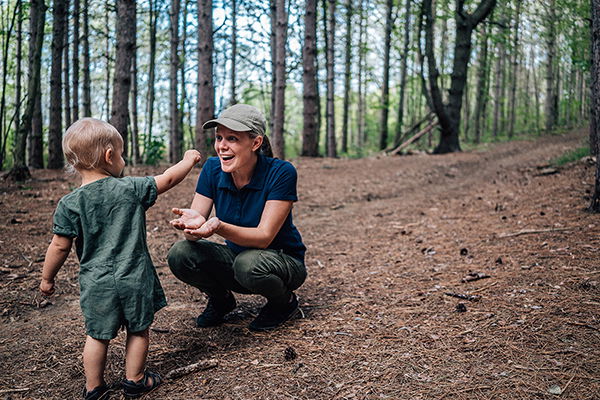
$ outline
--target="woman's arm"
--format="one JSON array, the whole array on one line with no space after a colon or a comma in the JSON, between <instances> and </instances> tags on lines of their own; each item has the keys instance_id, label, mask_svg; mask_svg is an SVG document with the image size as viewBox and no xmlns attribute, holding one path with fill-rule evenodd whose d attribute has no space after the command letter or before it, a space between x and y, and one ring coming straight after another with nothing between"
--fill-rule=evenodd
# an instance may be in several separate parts
<instances>
[{"instance_id":1,"label":"woman's arm","mask_svg":"<svg viewBox=\"0 0 600 400\"><path fill-rule=\"evenodd\" d=\"M185 229L185 233L196 238L206 238L215 233L232 242L240 246L258 248L267 248L274 239L281 228L291 210L293 205L293 201L269 200L265 204L259 225L255 228L243 227L238 226L220 221L216 217L211 219L204 225L197 229Z\"/></svg>"}]
</instances>

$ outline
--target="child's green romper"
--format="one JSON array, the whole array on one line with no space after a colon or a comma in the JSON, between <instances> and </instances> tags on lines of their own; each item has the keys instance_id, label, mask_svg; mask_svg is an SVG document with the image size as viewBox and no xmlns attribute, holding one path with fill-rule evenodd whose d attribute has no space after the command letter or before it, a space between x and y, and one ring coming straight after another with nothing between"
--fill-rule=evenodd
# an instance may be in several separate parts
<instances>
[{"instance_id":1,"label":"child's green romper","mask_svg":"<svg viewBox=\"0 0 600 400\"><path fill-rule=\"evenodd\" d=\"M157 197L156 181L153 177L129 177L121 178L107 177L78 188L59 201L54 217L53 233L75 239L76 250L80 263L80 302L85 321L87 334L96 339L111 339L115 337L120 327L124 326L131 332L143 331L151 325L155 312L166 305L166 299L148 251L146 241L145 211L154 204Z\"/></svg>"}]
</instances>

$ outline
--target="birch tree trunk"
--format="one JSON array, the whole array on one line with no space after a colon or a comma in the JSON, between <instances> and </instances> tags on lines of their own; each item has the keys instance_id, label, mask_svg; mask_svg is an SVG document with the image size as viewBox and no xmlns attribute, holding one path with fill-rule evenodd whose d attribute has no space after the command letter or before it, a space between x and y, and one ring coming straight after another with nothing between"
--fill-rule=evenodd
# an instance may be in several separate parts
<instances>
[{"instance_id":1,"label":"birch tree trunk","mask_svg":"<svg viewBox=\"0 0 600 400\"><path fill-rule=\"evenodd\" d=\"M131 76L132 56L134 53L134 39L136 32L136 4L135 0L118 0L117 5L116 52L115 69L113 87L113 97L110 123L117 129L123 138L124 146L123 154L128 155L128 127L129 105L129 97L131 86Z\"/></svg>"},{"instance_id":2,"label":"birch tree trunk","mask_svg":"<svg viewBox=\"0 0 600 400\"><path fill-rule=\"evenodd\" d=\"M64 31L66 23L66 2L63 0L54 0L53 5L53 27L52 50L52 60L50 82L50 116L48 138L48 168L53 169L59 169L63 167L62 136L63 129L62 124L62 59L65 35Z\"/></svg>"},{"instance_id":3,"label":"birch tree trunk","mask_svg":"<svg viewBox=\"0 0 600 400\"><path fill-rule=\"evenodd\" d=\"M301 156L305 156L314 157L318 156L318 115L319 113L316 74L317 76L316 59L317 54L316 39L317 18L316 14L317 8L317 0L306 0L305 7L305 25L303 49L303 123L302 146Z\"/></svg>"}]
</instances>

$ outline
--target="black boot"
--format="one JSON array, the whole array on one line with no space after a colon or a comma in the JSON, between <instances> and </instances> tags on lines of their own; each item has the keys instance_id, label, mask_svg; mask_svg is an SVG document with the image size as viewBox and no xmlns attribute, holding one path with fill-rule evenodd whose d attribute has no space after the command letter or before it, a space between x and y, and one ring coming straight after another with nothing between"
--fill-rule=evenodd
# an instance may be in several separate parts
<instances>
[{"instance_id":1,"label":"black boot","mask_svg":"<svg viewBox=\"0 0 600 400\"><path fill-rule=\"evenodd\" d=\"M204 311L197 317L196 321L197 327L208 327L217 326L221 324L225 315L234 310L237 304L235 298L231 292L228 292L226 297L222 298L213 297L209 297L207 305Z\"/></svg>"},{"instance_id":2,"label":"black boot","mask_svg":"<svg viewBox=\"0 0 600 400\"><path fill-rule=\"evenodd\" d=\"M278 304L273 304L269 302L263 307L257 317L249 324L249 329L255 331L266 331L275 329L296 315L299 311L298 300L295 294L293 292L291 301L284 305Z\"/></svg>"}]
</instances>

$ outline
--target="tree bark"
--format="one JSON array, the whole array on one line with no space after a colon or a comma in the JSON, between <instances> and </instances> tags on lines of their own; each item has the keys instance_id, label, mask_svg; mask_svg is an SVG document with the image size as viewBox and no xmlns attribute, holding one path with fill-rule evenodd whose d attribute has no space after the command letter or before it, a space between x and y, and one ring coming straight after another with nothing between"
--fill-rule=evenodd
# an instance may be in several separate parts
<instances>
[{"instance_id":1,"label":"tree bark","mask_svg":"<svg viewBox=\"0 0 600 400\"><path fill-rule=\"evenodd\" d=\"M83 41L83 117L91 117L92 113L91 108L91 88L90 65L90 57L89 34L90 36L89 27L88 0L83 0Z\"/></svg>"},{"instance_id":2,"label":"tree bark","mask_svg":"<svg viewBox=\"0 0 600 400\"><path fill-rule=\"evenodd\" d=\"M65 129L69 127L72 123L71 116L71 108L70 67L70 63L69 56L70 58L69 43L69 12L70 4L69 0L66 0L66 23L64 31L65 35L63 51L64 51L63 58L63 81L64 97L63 101L64 107Z\"/></svg>"},{"instance_id":3,"label":"tree bark","mask_svg":"<svg viewBox=\"0 0 600 400\"><path fill-rule=\"evenodd\" d=\"M365 134L365 107L364 92L363 88L365 79L364 76L364 69L365 51L364 46L365 24L364 11L365 7L362 0L361 0L359 10L359 23L358 68L358 99L357 122L357 130L356 145L360 154L363 150Z\"/></svg>"},{"instance_id":4,"label":"tree bark","mask_svg":"<svg viewBox=\"0 0 600 400\"><path fill-rule=\"evenodd\" d=\"M546 120L545 125L546 132L552 131L555 127L557 121L556 92L556 72L555 60L556 56L556 28L555 23L557 18L556 15L556 0L551 0L548 9L548 13L546 24L548 30L546 40L548 49L546 69L546 89L545 112L545 116Z\"/></svg>"},{"instance_id":5,"label":"tree bark","mask_svg":"<svg viewBox=\"0 0 600 400\"><path fill-rule=\"evenodd\" d=\"M135 0L118 0L117 5L116 52L112 107L110 123L117 129L123 138L124 146L123 154L128 155L128 135L129 95L131 87L131 68L134 51L134 39L136 31L136 5Z\"/></svg>"},{"instance_id":6,"label":"tree bark","mask_svg":"<svg viewBox=\"0 0 600 400\"><path fill-rule=\"evenodd\" d=\"M475 143L480 143L482 127L482 118L485 118L485 112L484 112L487 102L487 94L488 90L487 86L488 54L488 41L487 28L486 24L483 23L481 33L481 42L479 54L478 67L477 84L476 93L477 91L474 119Z\"/></svg>"},{"instance_id":7,"label":"tree bark","mask_svg":"<svg viewBox=\"0 0 600 400\"><path fill-rule=\"evenodd\" d=\"M274 110L273 117L272 146L274 156L281 159L285 158L284 126L286 74L286 54L287 32L288 18L285 6L285 0L276 0L276 15L275 58L274 62L275 66L275 87L271 89L275 92Z\"/></svg>"},{"instance_id":8,"label":"tree bark","mask_svg":"<svg viewBox=\"0 0 600 400\"><path fill-rule=\"evenodd\" d=\"M391 37L392 20L393 0L387 0L386 5L386 17L384 37L384 49L383 72L382 92L381 99L380 128L379 150L383 150L387 147L388 135L389 98L389 79L390 59Z\"/></svg>"},{"instance_id":9,"label":"tree bark","mask_svg":"<svg viewBox=\"0 0 600 400\"><path fill-rule=\"evenodd\" d=\"M511 58L511 67L512 65L511 78L510 98L509 107L509 118L508 135L510 139L514 136L516 115L516 99L517 75L519 48L519 33L520 17L522 1L517 1L517 5L515 17L515 28Z\"/></svg>"},{"instance_id":10,"label":"tree bark","mask_svg":"<svg viewBox=\"0 0 600 400\"><path fill-rule=\"evenodd\" d=\"M600 128L600 0L591 0L592 18L591 59L591 108L590 106L591 113L590 136L592 138L591 142L595 143L593 150L596 157L595 187L589 209L596 213L600 212L600 140L598 140Z\"/></svg>"},{"instance_id":11,"label":"tree bark","mask_svg":"<svg viewBox=\"0 0 600 400\"><path fill-rule=\"evenodd\" d=\"M317 4L317 0L306 0L305 9L305 26L303 50L303 115L302 156L314 157L318 156L318 116L319 110L318 106L317 83L316 76L317 72L316 65L316 58L317 54L316 39L317 17L316 18Z\"/></svg>"},{"instance_id":12,"label":"tree bark","mask_svg":"<svg viewBox=\"0 0 600 400\"><path fill-rule=\"evenodd\" d=\"M139 134L138 111L138 95L139 91L138 88L137 53L137 33L133 37L134 43L134 51L132 58L131 79L132 81L131 90L131 160L133 165L137 165L141 163L139 143Z\"/></svg>"},{"instance_id":13,"label":"tree bark","mask_svg":"<svg viewBox=\"0 0 600 400\"><path fill-rule=\"evenodd\" d=\"M73 19L73 39L72 72L72 120L76 122L79 118L79 76L80 70L79 57L80 35L80 0L74 0Z\"/></svg>"},{"instance_id":14,"label":"tree bark","mask_svg":"<svg viewBox=\"0 0 600 400\"><path fill-rule=\"evenodd\" d=\"M352 17L353 15L352 0L346 0L346 26L345 49L345 61L344 84L343 116L342 119L342 138L341 149L342 153L348 153L348 138L349 116L350 102L351 80L352 47Z\"/></svg>"},{"instance_id":15,"label":"tree bark","mask_svg":"<svg viewBox=\"0 0 600 400\"><path fill-rule=\"evenodd\" d=\"M237 0L232 0L232 22L231 45L231 56L230 81L231 87L230 100L229 102L230 106L237 104L237 88L236 81L237 47Z\"/></svg>"},{"instance_id":16,"label":"tree bark","mask_svg":"<svg viewBox=\"0 0 600 400\"><path fill-rule=\"evenodd\" d=\"M53 169L59 169L63 167L64 163L62 148L62 76L62 59L65 35L64 31L66 23L66 2L63 0L54 0L53 5L53 28L52 51L52 59L50 83L50 115L48 139L48 168Z\"/></svg>"},{"instance_id":17,"label":"tree bark","mask_svg":"<svg viewBox=\"0 0 600 400\"><path fill-rule=\"evenodd\" d=\"M203 130L201 125L206 121L214 118L214 88L212 67L213 51L213 32L212 9L212 0L198 0L198 85L196 131L196 148L203 154L203 161L206 160L207 152L210 152L208 136L212 141L213 129Z\"/></svg>"},{"instance_id":18,"label":"tree bark","mask_svg":"<svg viewBox=\"0 0 600 400\"><path fill-rule=\"evenodd\" d=\"M169 78L170 86L169 90L170 108L170 130L169 153L169 161L172 163L178 162L181 157L182 141L182 131L180 121L180 116L178 92L178 75L180 62L179 55L179 30L180 0L172 0L170 12L170 69Z\"/></svg>"},{"instance_id":19,"label":"tree bark","mask_svg":"<svg viewBox=\"0 0 600 400\"><path fill-rule=\"evenodd\" d=\"M148 83L146 116L144 152L146 163L148 160L148 154L153 138L153 125L155 94L156 57L157 27L158 4L158 0L149 0L149 39L150 45L149 52Z\"/></svg>"},{"instance_id":20,"label":"tree bark","mask_svg":"<svg viewBox=\"0 0 600 400\"><path fill-rule=\"evenodd\" d=\"M7 109L6 105L7 91L6 89L7 85L7 80L9 65L8 57L10 41L18 13L18 6L15 6L12 11L12 15L7 17L7 21L8 25L3 32L5 36L2 45L2 57L1 61L2 69L2 81L1 85L2 87L0 97L0 170L3 168L6 151L6 146L9 133L9 129L6 125L6 114ZM8 20L10 17L10 23Z\"/></svg>"},{"instance_id":21,"label":"tree bark","mask_svg":"<svg viewBox=\"0 0 600 400\"><path fill-rule=\"evenodd\" d=\"M433 47L433 22L431 0L424 0L423 4L426 18L426 52L428 63L430 91L434 110L440 123L441 129L440 142L433 152L442 153L460 151L459 136L459 127L464 88L466 83L468 63L470 58L472 30L484 19L488 16L496 4L496 0L482 0L472 14L465 13L463 1L457 1L456 20L456 34L453 67L449 92L448 103L444 105L438 82L439 74L436 65Z\"/></svg>"},{"instance_id":22,"label":"tree bark","mask_svg":"<svg viewBox=\"0 0 600 400\"><path fill-rule=\"evenodd\" d=\"M327 91L326 114L326 151L328 157L337 157L337 151L335 131L334 88L334 65L335 21L335 14L336 0L322 0L328 2L327 13L327 22L326 55L327 63L326 67L327 71Z\"/></svg>"},{"instance_id":23,"label":"tree bark","mask_svg":"<svg viewBox=\"0 0 600 400\"><path fill-rule=\"evenodd\" d=\"M407 61L410 49L411 7L411 0L406 0L405 7L404 36L403 49L401 58L400 75L399 101L398 108L398 118L395 130L394 147L399 146L402 135L404 116L404 106L407 75Z\"/></svg>"}]
</instances>

